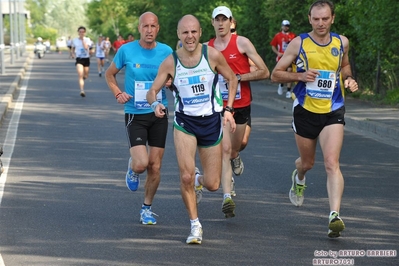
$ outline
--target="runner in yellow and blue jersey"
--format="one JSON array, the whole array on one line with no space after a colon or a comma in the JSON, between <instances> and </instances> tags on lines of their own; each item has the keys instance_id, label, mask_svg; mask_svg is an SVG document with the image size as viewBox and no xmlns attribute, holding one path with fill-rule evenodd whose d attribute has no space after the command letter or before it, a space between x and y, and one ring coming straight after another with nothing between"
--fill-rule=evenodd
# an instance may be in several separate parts
<instances>
[{"instance_id":1,"label":"runner in yellow and blue jersey","mask_svg":"<svg viewBox=\"0 0 399 266\"><path fill-rule=\"evenodd\" d=\"M295 97L299 104L307 110L314 113L328 113L336 110L340 108L344 105L344 92L342 87L340 74L342 58L344 53L342 42L340 36L335 33L330 33L330 42L325 45L320 45L316 43L308 33L300 34L301 45L298 55L294 62L293 71L300 73L305 72L309 69L316 69L320 72L314 83L299 81L293 91Z\"/></svg>"},{"instance_id":2,"label":"runner in yellow and blue jersey","mask_svg":"<svg viewBox=\"0 0 399 266\"><path fill-rule=\"evenodd\" d=\"M292 187L289 191L289 197L292 204L299 206L303 205L305 185L305 173L314 166L316 147L318 139L323 154L325 168L327 175L327 187L330 209L328 232L328 237L339 237L345 226L339 214L344 185L344 180L340 168L339 159L343 141L345 120L344 88L352 92L358 90L357 82L353 78L348 56L349 40L344 36L329 32L335 18L334 5L330 0L320 0L312 3L308 14L309 22L312 26L312 32L300 35L290 42L283 56L274 69L271 77L272 81L280 83L298 82L293 91L294 95L292 127L295 133L295 139L300 156L295 162L296 167L291 176ZM293 62L294 66L292 74L286 70Z\"/></svg>"}]
</instances>

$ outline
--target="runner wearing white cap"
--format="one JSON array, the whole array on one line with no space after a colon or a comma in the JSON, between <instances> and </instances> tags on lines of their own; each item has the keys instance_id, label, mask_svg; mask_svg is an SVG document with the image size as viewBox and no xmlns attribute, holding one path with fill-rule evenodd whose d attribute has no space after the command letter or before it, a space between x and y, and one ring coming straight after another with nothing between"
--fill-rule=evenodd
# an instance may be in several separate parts
<instances>
[{"instance_id":1,"label":"runner wearing white cap","mask_svg":"<svg viewBox=\"0 0 399 266\"><path fill-rule=\"evenodd\" d=\"M277 55L276 58L276 62L278 62L279 61L291 40L293 40L296 36L294 33L290 32L290 22L287 20L283 20L281 26L282 31L279 32L275 35L270 44L271 44L273 52ZM291 83L287 83L287 87L286 98L291 98ZM280 83L277 91L279 95L283 95L283 91L284 83ZM293 71L292 70L291 66L286 70L291 71Z\"/></svg>"},{"instance_id":2,"label":"runner wearing white cap","mask_svg":"<svg viewBox=\"0 0 399 266\"><path fill-rule=\"evenodd\" d=\"M249 81L259 80L268 78L270 74L268 68L252 43L248 38L231 33L232 13L228 7L224 6L219 6L214 9L212 15L212 24L214 28L216 37L209 41L208 45L217 49L223 54L230 67L238 77L239 83L234 103L234 117L236 125L236 131L232 133L227 125L223 130L223 139L222 141L223 151L222 184L224 197L222 205L222 210L226 218L235 217L235 204L231 198L231 192L232 172L236 175L241 175L244 169L244 165L239 154L247 123L250 116L251 108L251 93ZM223 76L219 76L219 84L222 89L222 96L226 104L228 92L228 85ZM250 69L249 59L253 61L256 67L255 71L251 72Z\"/></svg>"}]
</instances>

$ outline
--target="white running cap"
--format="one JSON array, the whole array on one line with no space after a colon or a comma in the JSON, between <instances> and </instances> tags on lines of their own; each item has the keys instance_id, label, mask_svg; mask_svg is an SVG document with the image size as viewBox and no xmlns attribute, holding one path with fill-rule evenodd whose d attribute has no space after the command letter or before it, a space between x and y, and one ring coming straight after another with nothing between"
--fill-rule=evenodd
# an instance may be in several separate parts
<instances>
[{"instance_id":1,"label":"white running cap","mask_svg":"<svg viewBox=\"0 0 399 266\"><path fill-rule=\"evenodd\" d=\"M282 23L283 26L289 26L290 24L291 23L287 20L283 20Z\"/></svg>"},{"instance_id":2,"label":"white running cap","mask_svg":"<svg viewBox=\"0 0 399 266\"><path fill-rule=\"evenodd\" d=\"M220 6L218 7L213 10L212 17L213 19L217 17L217 16L221 14L227 17L228 18L232 17L232 13L230 9L225 6Z\"/></svg>"}]
</instances>

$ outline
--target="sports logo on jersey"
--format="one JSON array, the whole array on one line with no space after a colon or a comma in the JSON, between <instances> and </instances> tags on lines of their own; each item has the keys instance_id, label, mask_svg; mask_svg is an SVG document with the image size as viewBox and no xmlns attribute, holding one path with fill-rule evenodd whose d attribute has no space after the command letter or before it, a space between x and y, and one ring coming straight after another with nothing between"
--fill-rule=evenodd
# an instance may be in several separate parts
<instances>
[{"instance_id":1,"label":"sports logo on jersey","mask_svg":"<svg viewBox=\"0 0 399 266\"><path fill-rule=\"evenodd\" d=\"M135 103L135 107L138 109L147 109L151 108L150 104L145 100L141 100L143 101L136 101Z\"/></svg>"},{"instance_id":2,"label":"sports logo on jersey","mask_svg":"<svg viewBox=\"0 0 399 266\"><path fill-rule=\"evenodd\" d=\"M304 61L300 58L298 57L297 61L295 62L295 66L296 65L298 69L302 69L304 66Z\"/></svg>"},{"instance_id":3,"label":"sports logo on jersey","mask_svg":"<svg viewBox=\"0 0 399 266\"><path fill-rule=\"evenodd\" d=\"M229 59L236 59L237 57L237 55L235 54L230 54L229 57Z\"/></svg>"},{"instance_id":4,"label":"sports logo on jersey","mask_svg":"<svg viewBox=\"0 0 399 266\"><path fill-rule=\"evenodd\" d=\"M331 54L336 57L337 56L339 55L339 50L335 47L334 46L331 50Z\"/></svg>"},{"instance_id":5,"label":"sports logo on jersey","mask_svg":"<svg viewBox=\"0 0 399 266\"><path fill-rule=\"evenodd\" d=\"M192 97L183 98L183 101L184 105L191 105L204 103L209 101L209 95L205 94L206 95L203 95Z\"/></svg>"},{"instance_id":6,"label":"sports logo on jersey","mask_svg":"<svg viewBox=\"0 0 399 266\"><path fill-rule=\"evenodd\" d=\"M141 82L138 82L135 84L137 89L145 89L145 83Z\"/></svg>"},{"instance_id":7,"label":"sports logo on jersey","mask_svg":"<svg viewBox=\"0 0 399 266\"><path fill-rule=\"evenodd\" d=\"M180 78L182 79L178 79L178 85L180 86L184 85L188 85L189 83L189 82L188 78Z\"/></svg>"}]
</instances>

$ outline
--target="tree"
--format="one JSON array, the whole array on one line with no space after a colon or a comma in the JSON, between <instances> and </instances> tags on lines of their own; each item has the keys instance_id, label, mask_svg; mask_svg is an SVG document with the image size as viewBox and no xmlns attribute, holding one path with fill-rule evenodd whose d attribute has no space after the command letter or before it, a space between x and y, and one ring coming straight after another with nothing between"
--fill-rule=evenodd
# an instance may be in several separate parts
<instances>
[{"instance_id":1,"label":"tree","mask_svg":"<svg viewBox=\"0 0 399 266\"><path fill-rule=\"evenodd\" d=\"M77 32L79 26L87 26L88 22L85 15L87 6L86 1L76 0L54 0L49 2L46 15L46 25L55 28L60 36L65 36L70 35Z\"/></svg>"},{"instance_id":2,"label":"tree","mask_svg":"<svg viewBox=\"0 0 399 266\"><path fill-rule=\"evenodd\" d=\"M270 42L274 35L281 30L281 21L287 18L291 23L291 30L297 34L311 31L308 19L308 9L314 0L299 1L295 0L239 0L221 1L201 0L199 5L199 0L93 0L89 3L86 14L89 20L89 25L95 32L115 35L130 32L137 34L138 17L145 11L151 11L158 15L161 28L157 39L175 48L177 40L176 29L178 21L185 14L195 15L201 23L202 33L201 41L205 42L214 36L214 30L211 24L211 14L214 8L220 5L228 6L237 20L239 34L250 39L271 70L275 64L275 57L271 50ZM390 0L371 1L367 0L334 0L336 17L331 30L349 38L351 47L349 54L354 73L363 88L381 87L382 92L399 87L397 76L399 72L399 43L394 39L398 36L399 22L396 18L396 12L399 8L399 2ZM381 71L379 77L376 76L380 65Z\"/></svg>"},{"instance_id":3,"label":"tree","mask_svg":"<svg viewBox=\"0 0 399 266\"><path fill-rule=\"evenodd\" d=\"M26 0L25 8L30 11L30 17L31 29L27 28L28 30L27 34L37 37L39 36L45 39L50 39L52 43L56 41L57 37L69 35L75 33L78 27L87 23L85 16L87 0L82 1L80 0Z\"/></svg>"}]
</instances>

